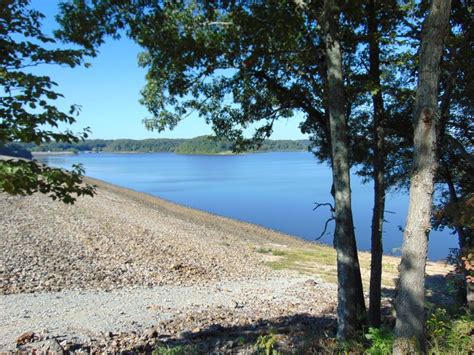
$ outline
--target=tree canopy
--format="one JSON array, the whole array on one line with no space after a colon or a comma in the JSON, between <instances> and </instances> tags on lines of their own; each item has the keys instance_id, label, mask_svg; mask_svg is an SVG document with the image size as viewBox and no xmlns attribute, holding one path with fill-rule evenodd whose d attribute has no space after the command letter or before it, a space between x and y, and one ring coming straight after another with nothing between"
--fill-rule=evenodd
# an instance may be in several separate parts
<instances>
[{"instance_id":1,"label":"tree canopy","mask_svg":"<svg viewBox=\"0 0 474 355\"><path fill-rule=\"evenodd\" d=\"M53 142L77 142L81 139L87 137L87 130L77 136L68 130L60 131L58 127L60 123L70 124L76 121L74 115L78 112L78 107L73 105L67 113L60 111L53 102L62 96L54 88L58 85L49 77L37 73L36 67L49 64L74 67L80 64L84 53L80 50L54 49L55 40L42 32L41 27L42 13L29 8L29 0L6 0L0 7L0 46L2 54L0 58L0 83L1 87L0 100L0 147L4 147L7 143L18 142L39 144ZM81 177L83 170L81 166L75 166L71 172L55 169L41 164L35 161L18 159L2 159L0 163L0 190L12 194L31 194L37 191L48 194L54 199L59 199L67 203L73 203L76 196L93 194L93 187L82 183Z\"/></svg>"}]
</instances>

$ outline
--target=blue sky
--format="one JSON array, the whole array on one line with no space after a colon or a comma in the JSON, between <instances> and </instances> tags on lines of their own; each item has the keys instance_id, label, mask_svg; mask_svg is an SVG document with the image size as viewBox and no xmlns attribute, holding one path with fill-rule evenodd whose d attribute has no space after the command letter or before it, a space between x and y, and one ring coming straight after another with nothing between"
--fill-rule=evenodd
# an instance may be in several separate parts
<instances>
[{"instance_id":1,"label":"blue sky","mask_svg":"<svg viewBox=\"0 0 474 355\"><path fill-rule=\"evenodd\" d=\"M141 139L148 138L188 138L212 133L211 128L201 119L196 115L192 115L180 123L174 130L160 133L147 131L142 123L142 119L149 116L147 110L139 104L140 92L145 83L145 70L138 67L137 56L140 51L140 47L126 37L119 40L108 39L101 48L98 56L87 61L93 65L89 68L79 67L73 69L54 66L42 66L37 69L42 73L48 75L59 84L58 91L65 96L57 105L66 110L72 104L77 104L81 106L81 113L77 119L77 123L72 127L73 131L80 131L85 127L90 127L92 131L91 138L102 138L106 139L121 138ZM289 120L281 121L276 123L272 139L301 139L308 138L298 130L299 119L295 118ZM54 19L57 9L57 0L32 0L32 6L43 13L46 17L43 23L43 31L49 34L57 25Z\"/></svg>"}]
</instances>

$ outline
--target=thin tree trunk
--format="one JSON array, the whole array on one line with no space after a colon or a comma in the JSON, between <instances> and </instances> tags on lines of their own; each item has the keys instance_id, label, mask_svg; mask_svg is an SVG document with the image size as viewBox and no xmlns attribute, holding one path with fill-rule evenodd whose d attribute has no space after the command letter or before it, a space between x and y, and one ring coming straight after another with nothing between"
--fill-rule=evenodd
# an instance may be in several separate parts
<instances>
[{"instance_id":1,"label":"thin tree trunk","mask_svg":"<svg viewBox=\"0 0 474 355\"><path fill-rule=\"evenodd\" d=\"M464 229L462 226L456 226L455 228L458 235L459 247L459 258L466 256L472 248L472 244L468 243L471 240L472 230L469 228ZM468 281L469 271L464 267L462 267L461 270L464 274L465 292L459 295L463 300L472 312L474 309L474 284ZM459 202L459 200L452 178L449 168L445 164L443 167L445 171L444 177L448 186L449 191L450 195L450 202L454 204ZM463 262L460 260L461 264Z\"/></svg>"},{"instance_id":2,"label":"thin tree trunk","mask_svg":"<svg viewBox=\"0 0 474 355\"><path fill-rule=\"evenodd\" d=\"M371 265L368 322L372 327L379 327L381 322L381 291L382 261L383 249L382 238L385 204L384 150L384 130L382 125L384 114L384 106L380 82L380 53L378 35L378 27L375 0L370 0L368 6L369 59L370 63L369 73L372 85L373 117L373 168L374 190L374 203L372 220L371 241Z\"/></svg>"},{"instance_id":3,"label":"thin tree trunk","mask_svg":"<svg viewBox=\"0 0 474 355\"><path fill-rule=\"evenodd\" d=\"M443 149L450 149L446 147L443 147L443 142L446 146L447 141L445 134L450 115L451 101L452 92L455 85L455 75L448 71L446 87L440 104L440 119L438 139L439 139L438 148L438 157ZM441 165L444 172L443 176L447 184L451 203L456 203L459 201L455 187L452 178L450 167L445 159L440 159ZM464 247L466 237L462 227L455 227L458 234L460 252Z\"/></svg>"},{"instance_id":4,"label":"thin tree trunk","mask_svg":"<svg viewBox=\"0 0 474 355\"><path fill-rule=\"evenodd\" d=\"M439 151L440 153L444 149L450 149L448 146L441 146L449 142L449 135L446 135L446 127L450 117L451 99L452 94L455 84L455 76L453 72L448 71L447 80L443 96L441 100L440 108ZM450 196L450 203L455 204L459 202L455 186L452 179L451 169L449 166L447 159L440 159L443 170L443 176L447 185ZM472 311L474 308L474 285L468 281L467 276L469 275L469 271L464 268L466 267L460 267L464 274L465 288L460 296ZM459 258L466 256L469 252L468 240L470 240L469 235L472 232L468 229L464 229L463 226L454 226L458 235L459 249ZM458 261L462 264L462 260ZM450 142L453 143L452 139Z\"/></svg>"},{"instance_id":5,"label":"thin tree trunk","mask_svg":"<svg viewBox=\"0 0 474 355\"><path fill-rule=\"evenodd\" d=\"M456 190L454 184L452 180L452 177L448 166L444 166L445 172L444 176L447 184L450 196L450 202L454 204L458 203L459 201ZM467 238L463 229L461 226L456 226L455 228L458 235L458 239L460 252L461 254L466 245L466 238Z\"/></svg>"},{"instance_id":6,"label":"thin tree trunk","mask_svg":"<svg viewBox=\"0 0 474 355\"><path fill-rule=\"evenodd\" d=\"M333 167L333 180L335 203L335 218L336 222L334 239L337 253L338 287L338 338L343 341L353 338L360 326L365 314L365 308L361 278L352 215L348 148L346 128L345 99L340 44L337 38L340 10L335 0L325 0L322 19L325 41L328 78L328 98L331 144L331 151Z\"/></svg>"},{"instance_id":7,"label":"thin tree trunk","mask_svg":"<svg viewBox=\"0 0 474 355\"><path fill-rule=\"evenodd\" d=\"M397 318L396 320L394 354L404 354L416 351L418 349L424 350L424 325L425 321L424 302L424 286L428 236L431 225L432 200L434 180L437 164L436 152L437 148L437 126L439 122L438 96L439 76L439 67L444 41L448 30L451 0L433 0L423 26L420 59L418 83L414 114L415 127L414 132L414 157L413 168L410 179L410 189L409 208L402 249L402 257L400 268L399 290L396 302Z\"/></svg>"}]
</instances>

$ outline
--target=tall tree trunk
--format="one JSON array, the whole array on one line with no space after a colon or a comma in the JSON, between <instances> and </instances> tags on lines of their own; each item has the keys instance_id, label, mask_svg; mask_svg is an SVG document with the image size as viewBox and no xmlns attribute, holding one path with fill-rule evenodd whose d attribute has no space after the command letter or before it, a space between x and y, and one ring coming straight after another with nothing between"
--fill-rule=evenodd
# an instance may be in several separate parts
<instances>
[{"instance_id":1,"label":"tall tree trunk","mask_svg":"<svg viewBox=\"0 0 474 355\"><path fill-rule=\"evenodd\" d=\"M322 23L325 38L328 87L328 99L331 145L333 180L335 203L335 218L336 222L334 240L337 253L338 291L338 338L343 341L353 338L360 326L365 313L365 306L352 216L348 150L345 109L345 96L342 69L342 64L340 44L337 38L340 10L335 0L324 0Z\"/></svg>"},{"instance_id":2,"label":"tall tree trunk","mask_svg":"<svg viewBox=\"0 0 474 355\"><path fill-rule=\"evenodd\" d=\"M441 153L444 149L448 149L448 157L444 159L440 159L440 163L442 168L443 173L442 175L448 187L450 198L450 203L455 204L459 202L455 186L452 179L451 168L449 164L449 139L446 135L446 128L450 117L451 99L452 93L455 86L455 76L451 68L451 71L447 70L447 76L443 96L440 105L440 116L439 141L439 147L438 152ZM460 298L462 298L472 311L474 308L474 285L468 281L469 271L464 268L466 267L460 267L464 275L464 288L458 290ZM468 243L470 231L462 226L455 226L455 229L458 235L459 249L458 257L460 258L464 257L468 254L470 249ZM463 263L461 258L458 263Z\"/></svg>"},{"instance_id":3,"label":"tall tree trunk","mask_svg":"<svg viewBox=\"0 0 474 355\"><path fill-rule=\"evenodd\" d=\"M442 149L450 149L446 147L447 140L445 136L446 132L446 128L450 117L451 99L453 89L455 85L455 75L448 70L447 80L444 91L443 97L441 98L440 109L440 120L438 136L439 141L438 146L438 157L442 156L441 153ZM441 157L440 162L443 173L442 175L444 178L447 185L450 196L450 203L456 203L459 201L455 187L453 182L450 168L448 162L449 158L443 159ZM458 234L460 252L464 247L466 237L462 227L455 227ZM443 142L445 146L443 148Z\"/></svg>"},{"instance_id":4,"label":"tall tree trunk","mask_svg":"<svg viewBox=\"0 0 474 355\"><path fill-rule=\"evenodd\" d=\"M458 236L459 246L459 258L467 256L472 250L472 230L469 228L462 228L464 227L459 225L455 227ZM463 302L464 301L471 311L474 311L474 284L468 281L469 269L468 271L463 265L460 270L464 276L464 283L465 289L462 289L462 294L460 291L459 296L463 298ZM459 201L449 168L445 162L443 161L444 178L448 186L450 197L450 202L454 204L458 203ZM462 265L463 261L458 260Z\"/></svg>"},{"instance_id":5,"label":"tall tree trunk","mask_svg":"<svg viewBox=\"0 0 474 355\"><path fill-rule=\"evenodd\" d=\"M439 119L438 98L439 74L440 70L439 66L444 42L448 28L451 4L451 0L432 0L429 13L425 20L422 33L418 83L414 114L415 127L414 132L414 157L413 168L410 179L410 189L409 208L405 230L400 269L399 291L396 302L397 316L395 330L394 354L404 354L416 351L418 347L424 350L424 324L425 320L424 303L424 286L428 236L431 225L430 220L431 216L434 179L437 163L436 153L437 149L437 127Z\"/></svg>"},{"instance_id":6,"label":"tall tree trunk","mask_svg":"<svg viewBox=\"0 0 474 355\"><path fill-rule=\"evenodd\" d=\"M443 163L443 167L445 171L444 177L446 181L446 182L450 196L450 201L453 205L459 202L459 200L452 178L448 165ZM460 252L461 254L464 248L465 248L466 244L467 237L462 227L463 226L456 226L455 228L458 235L458 239Z\"/></svg>"},{"instance_id":7,"label":"tall tree trunk","mask_svg":"<svg viewBox=\"0 0 474 355\"><path fill-rule=\"evenodd\" d=\"M375 0L370 0L368 4L368 24L369 46L369 58L370 64L369 73L372 85L373 117L373 168L374 190L374 203L372 220L371 241L371 265L368 322L369 321L370 326L379 327L381 322L381 291L382 261L383 249L382 238L385 204L385 190L384 163L384 130L382 125L384 116L384 106L380 82L380 56L377 14Z\"/></svg>"}]
</instances>

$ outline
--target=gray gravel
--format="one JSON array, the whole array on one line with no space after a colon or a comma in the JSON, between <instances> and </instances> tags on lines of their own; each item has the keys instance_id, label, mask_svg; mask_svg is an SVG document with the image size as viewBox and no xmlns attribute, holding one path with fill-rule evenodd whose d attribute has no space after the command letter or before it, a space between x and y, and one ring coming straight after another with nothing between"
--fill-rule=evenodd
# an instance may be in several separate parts
<instances>
[{"instance_id":1,"label":"gray gravel","mask_svg":"<svg viewBox=\"0 0 474 355\"><path fill-rule=\"evenodd\" d=\"M0 350L14 350L18 336L24 334L17 349L58 351L71 349L75 343L92 351L113 351L136 348L137 344L150 343L150 328L153 336L178 336L183 332L195 332L213 325L228 326L243 325L299 314L333 314L336 286L284 271L279 272L268 269L263 263L264 255L256 252L259 247L271 245L304 245L302 241L256 226L209 214L97 181L90 180L98 185L98 194L93 198L81 198L73 207L55 202L42 195L23 197L0 196Z\"/></svg>"},{"instance_id":2,"label":"gray gravel","mask_svg":"<svg viewBox=\"0 0 474 355\"><path fill-rule=\"evenodd\" d=\"M324 309L331 300L335 290L334 286L321 283L315 286L304 284L309 278L299 276L291 277L287 276L265 280L254 280L242 282L223 282L201 286L161 286L150 288L119 289L110 292L89 290L79 291L65 291L54 293L20 294L2 296L0 314L0 350L13 350L16 344L15 340L19 335L29 331L55 338L92 337L105 332L117 333L134 331L139 333L164 321L212 310L221 310L232 311L234 318L253 319L260 317L279 316L279 308L293 307L292 312L312 309L315 313ZM310 297L315 293L323 291L327 295L325 301L315 305ZM191 330L197 325L192 322L178 326L175 332Z\"/></svg>"}]
</instances>

